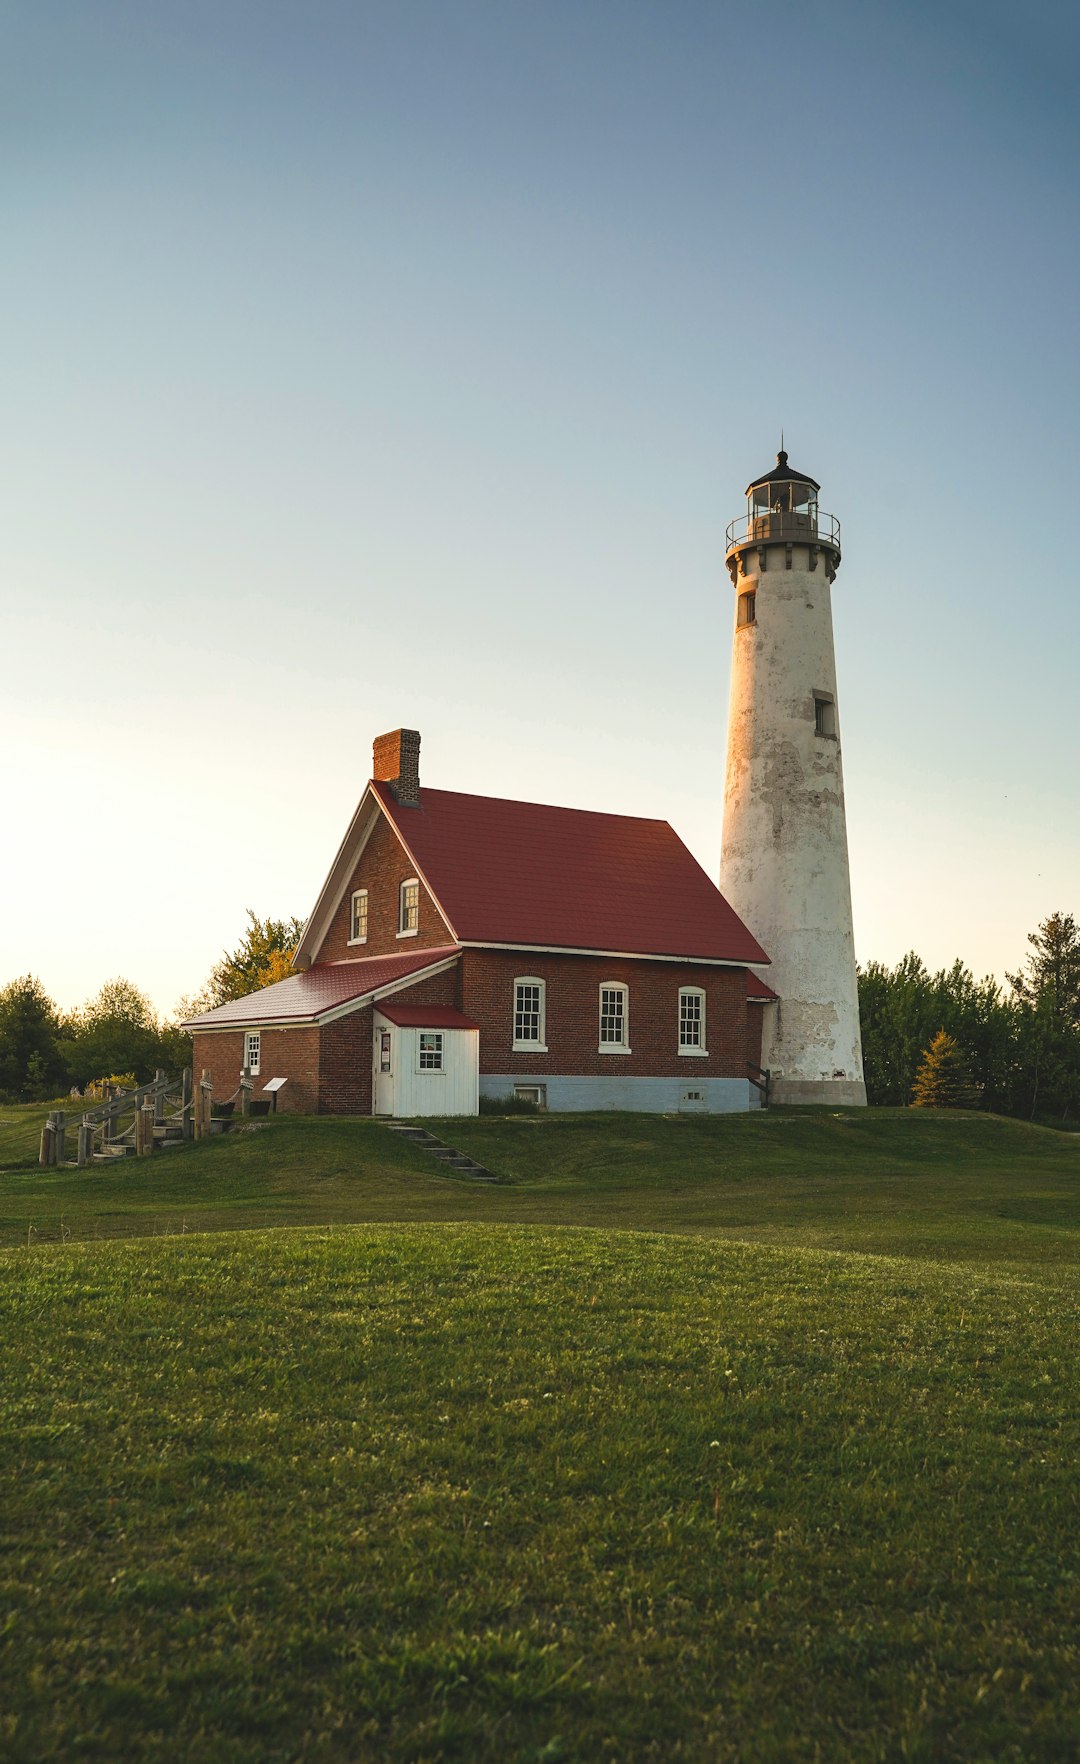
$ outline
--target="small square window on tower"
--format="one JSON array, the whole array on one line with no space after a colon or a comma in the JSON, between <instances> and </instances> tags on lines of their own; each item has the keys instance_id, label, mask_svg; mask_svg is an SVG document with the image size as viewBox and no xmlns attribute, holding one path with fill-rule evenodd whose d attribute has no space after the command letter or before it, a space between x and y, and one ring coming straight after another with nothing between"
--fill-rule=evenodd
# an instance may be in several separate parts
<instances>
[{"instance_id":1,"label":"small square window on tower","mask_svg":"<svg viewBox=\"0 0 1080 1764\"><path fill-rule=\"evenodd\" d=\"M737 604L737 628L742 628L756 623L756 591L750 591L739 594Z\"/></svg>"},{"instance_id":2,"label":"small square window on tower","mask_svg":"<svg viewBox=\"0 0 1080 1764\"><path fill-rule=\"evenodd\" d=\"M835 737L836 731L835 702L831 695L814 692L815 734L825 737Z\"/></svg>"}]
</instances>

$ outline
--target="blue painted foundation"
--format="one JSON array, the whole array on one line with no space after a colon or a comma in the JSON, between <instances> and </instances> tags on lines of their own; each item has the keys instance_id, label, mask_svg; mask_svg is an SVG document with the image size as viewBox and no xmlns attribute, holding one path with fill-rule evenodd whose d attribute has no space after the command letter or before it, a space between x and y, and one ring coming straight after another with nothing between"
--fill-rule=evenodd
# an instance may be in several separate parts
<instances>
[{"instance_id":1,"label":"blue painted foundation","mask_svg":"<svg viewBox=\"0 0 1080 1764\"><path fill-rule=\"evenodd\" d=\"M748 1079L705 1077L692 1077L570 1076L480 1075L480 1096L490 1098L513 1096L516 1085L543 1085L546 1090L546 1105L549 1111L564 1112L618 1110L672 1114L747 1112L760 1106L760 1093Z\"/></svg>"}]
</instances>

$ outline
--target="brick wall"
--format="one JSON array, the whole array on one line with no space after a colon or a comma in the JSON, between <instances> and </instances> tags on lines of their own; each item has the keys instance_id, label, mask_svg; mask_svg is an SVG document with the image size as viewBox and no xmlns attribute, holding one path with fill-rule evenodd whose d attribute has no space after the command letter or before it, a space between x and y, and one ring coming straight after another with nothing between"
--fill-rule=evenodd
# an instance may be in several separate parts
<instances>
[{"instance_id":1,"label":"brick wall","mask_svg":"<svg viewBox=\"0 0 1080 1764\"><path fill-rule=\"evenodd\" d=\"M278 1096L277 1110L285 1112L317 1113L319 1084L319 1031L313 1026L261 1030L260 1072L255 1081L254 1097L259 1097L263 1085L271 1077L286 1077L288 1082ZM195 1032L193 1039L193 1073L197 1082L204 1068L211 1072L214 1101L226 1101L238 1088L243 1058L243 1031Z\"/></svg>"},{"instance_id":2,"label":"brick wall","mask_svg":"<svg viewBox=\"0 0 1080 1764\"><path fill-rule=\"evenodd\" d=\"M362 958L448 944L454 941L425 887L420 885L418 934L413 938L398 937L399 884L417 874L385 816L381 813L326 934L312 959L320 962ZM349 935L352 892L361 887L368 889L368 936L366 944L349 945Z\"/></svg>"},{"instance_id":3,"label":"brick wall","mask_svg":"<svg viewBox=\"0 0 1080 1764\"><path fill-rule=\"evenodd\" d=\"M621 961L589 956L543 955L466 950L461 954L461 1009L480 1024L480 1072L542 1076L545 1072L581 1075L676 1076L688 1081L695 1076L746 1077L748 1030L744 970L644 961ZM513 979L532 975L546 982L546 1055L529 1051L513 1052ZM608 981L628 985L630 1054L599 1053L599 986ZM678 992L682 986L699 986L705 990L707 1059L678 1054Z\"/></svg>"},{"instance_id":4,"label":"brick wall","mask_svg":"<svg viewBox=\"0 0 1080 1764\"><path fill-rule=\"evenodd\" d=\"M370 1114L372 1105L372 1011L369 1005L319 1029L321 1045L318 1112L340 1114Z\"/></svg>"},{"instance_id":5,"label":"brick wall","mask_svg":"<svg viewBox=\"0 0 1080 1764\"><path fill-rule=\"evenodd\" d=\"M746 1078L747 1061L760 1057L761 1006L746 1006L744 970L642 961L465 950L453 968L394 995L401 1003L450 1005L462 1010L480 1025L480 1072L541 1077L545 1074L646 1076ZM280 1110L368 1115L372 1106L372 1007L367 1006L320 1028L262 1029L260 1083L275 1075L289 1079L277 1102ZM546 1039L549 1053L513 1052L513 979L528 975L546 980ZM196 1077L205 1066L212 1072L215 1100L225 1100L237 1089L243 1052L242 1031L195 1034L193 1061ZM609 980L629 987L629 1055L599 1053L599 985ZM707 1059L678 1054L678 993L681 986L700 986L705 990Z\"/></svg>"}]
</instances>

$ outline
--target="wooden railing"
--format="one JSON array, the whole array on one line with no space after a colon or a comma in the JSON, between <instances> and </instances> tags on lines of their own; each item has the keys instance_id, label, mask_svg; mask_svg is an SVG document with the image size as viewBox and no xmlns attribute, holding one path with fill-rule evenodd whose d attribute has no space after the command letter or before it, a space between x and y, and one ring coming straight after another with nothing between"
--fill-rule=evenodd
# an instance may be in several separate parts
<instances>
[{"instance_id":1,"label":"wooden railing","mask_svg":"<svg viewBox=\"0 0 1080 1764\"><path fill-rule=\"evenodd\" d=\"M192 1070L186 1067L180 1079L170 1081L159 1068L154 1080L131 1089L115 1091L101 1103L77 1115L60 1109L51 1112L42 1130L39 1157L40 1166L53 1166L67 1162L67 1135L73 1131L76 1138L75 1166L83 1169L92 1163L95 1152L108 1153L111 1148L133 1150L138 1155L149 1155L158 1140L167 1136L188 1140L210 1130L210 1081L205 1072L193 1097Z\"/></svg>"},{"instance_id":2,"label":"wooden railing","mask_svg":"<svg viewBox=\"0 0 1080 1764\"><path fill-rule=\"evenodd\" d=\"M133 1150L137 1156L148 1155L165 1139L198 1140L212 1132L212 1081L206 1069L194 1086L191 1067L187 1067L179 1079L169 1080L160 1068L152 1081L131 1089L114 1091L101 1103L77 1115L56 1109L49 1114L41 1135L39 1164L46 1167L67 1163L67 1134L74 1130L76 1137L75 1167L90 1167L96 1154L115 1155ZM249 1115L254 1081L246 1067L236 1090L223 1106L223 1113L240 1100L241 1115Z\"/></svg>"},{"instance_id":3,"label":"wooden railing","mask_svg":"<svg viewBox=\"0 0 1080 1764\"><path fill-rule=\"evenodd\" d=\"M748 1075L750 1082L756 1086L761 1094L763 1108L769 1106L771 1072L753 1062L748 1062Z\"/></svg>"}]
</instances>

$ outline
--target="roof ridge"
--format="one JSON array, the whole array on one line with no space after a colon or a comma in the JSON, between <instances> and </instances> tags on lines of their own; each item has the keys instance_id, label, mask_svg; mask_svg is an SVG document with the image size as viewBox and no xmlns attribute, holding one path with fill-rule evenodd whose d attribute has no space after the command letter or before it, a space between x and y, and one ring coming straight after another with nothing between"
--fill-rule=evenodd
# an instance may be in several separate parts
<instances>
[{"instance_id":1,"label":"roof ridge","mask_svg":"<svg viewBox=\"0 0 1080 1764\"><path fill-rule=\"evenodd\" d=\"M674 831L665 817L637 815L607 810L582 808L569 805L535 801L530 799L491 795L477 792L464 792L424 785L420 789L420 808L422 809L424 795L504 805L543 809L570 815L579 815L615 821L629 821L637 824L667 827ZM390 806L414 813L415 805L399 804L390 792ZM372 780L371 785L380 791L380 781Z\"/></svg>"}]
</instances>

